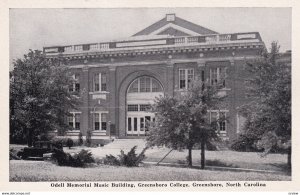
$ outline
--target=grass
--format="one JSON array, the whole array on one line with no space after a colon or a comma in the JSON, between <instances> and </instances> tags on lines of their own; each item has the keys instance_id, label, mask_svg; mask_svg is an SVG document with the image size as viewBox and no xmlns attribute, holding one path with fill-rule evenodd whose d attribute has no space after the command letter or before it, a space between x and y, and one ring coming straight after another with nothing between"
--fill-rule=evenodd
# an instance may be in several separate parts
<instances>
[{"instance_id":1,"label":"grass","mask_svg":"<svg viewBox=\"0 0 300 195\"><path fill-rule=\"evenodd\" d=\"M232 167L237 168L254 169L274 171L283 171L287 161L287 155L279 154L270 154L266 156L262 157L259 153L251 152L241 152L231 151L206 151L206 164L212 166ZM187 155L187 151L186 150L182 151L172 151L162 162L177 163L184 163ZM147 158L146 161L150 161L157 162L169 151L165 149L161 149L153 152L146 153ZM193 150L193 164L200 165L200 150Z\"/></svg>"},{"instance_id":2,"label":"grass","mask_svg":"<svg viewBox=\"0 0 300 195\"><path fill-rule=\"evenodd\" d=\"M287 159L287 155L283 154L270 154L266 156L262 157L259 153L251 152L241 152L231 151L206 151L206 165L212 166L216 166L237 168L254 169L272 171L276 171L283 172L289 174L286 165ZM89 148L83 146L79 147L74 147L69 150L66 146L63 151L71 153L74 152L78 152L82 149L86 149L91 151L95 158L101 158L106 156L104 155L112 154L116 156L120 154L120 149L113 149L102 147L93 148ZM146 150L146 162L157 162L163 158L169 151L169 149L163 148L154 148ZM171 163L186 164L187 150L177 151L173 150L162 162L167 163ZM200 165L200 150L193 150L193 165ZM10 148L17 150L25 146L11 145ZM137 152L139 152L143 149L139 147ZM129 149L124 151L126 152L130 150Z\"/></svg>"},{"instance_id":3,"label":"grass","mask_svg":"<svg viewBox=\"0 0 300 195\"><path fill-rule=\"evenodd\" d=\"M78 181L286 181L291 180L291 176L277 174L265 173L243 172L218 171L176 167L154 166L132 167L134 168L109 166L103 165L94 165L93 167L83 168L63 167L55 165L50 162L36 161L10 160L10 181Z\"/></svg>"}]
</instances>

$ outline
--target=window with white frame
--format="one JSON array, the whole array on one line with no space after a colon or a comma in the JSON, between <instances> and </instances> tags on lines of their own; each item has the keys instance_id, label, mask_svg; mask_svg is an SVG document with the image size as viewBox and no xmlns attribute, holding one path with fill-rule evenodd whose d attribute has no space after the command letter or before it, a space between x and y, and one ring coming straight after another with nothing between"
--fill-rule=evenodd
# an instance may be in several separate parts
<instances>
[{"instance_id":1,"label":"window with white frame","mask_svg":"<svg viewBox=\"0 0 300 195\"><path fill-rule=\"evenodd\" d=\"M80 130L80 117L81 113L79 112L70 112L70 116L68 116L68 124L72 129L73 130Z\"/></svg>"},{"instance_id":2,"label":"window with white frame","mask_svg":"<svg viewBox=\"0 0 300 195\"><path fill-rule=\"evenodd\" d=\"M179 89L187 89L191 87L191 84L194 78L194 69L179 69Z\"/></svg>"},{"instance_id":3,"label":"window with white frame","mask_svg":"<svg viewBox=\"0 0 300 195\"><path fill-rule=\"evenodd\" d=\"M80 90L79 75L80 74L73 74L72 77L73 80L71 86L70 84L69 91L72 92L79 92Z\"/></svg>"},{"instance_id":4,"label":"window with white frame","mask_svg":"<svg viewBox=\"0 0 300 195\"><path fill-rule=\"evenodd\" d=\"M142 93L157 92L161 92L163 91L162 87L159 82L155 79L151 77L147 76L143 76L134 80L129 87L128 92L129 93Z\"/></svg>"},{"instance_id":5,"label":"window with white frame","mask_svg":"<svg viewBox=\"0 0 300 195\"><path fill-rule=\"evenodd\" d=\"M107 91L107 77L105 73L98 73L94 74L94 92Z\"/></svg>"},{"instance_id":6,"label":"window with white frame","mask_svg":"<svg viewBox=\"0 0 300 195\"><path fill-rule=\"evenodd\" d=\"M225 81L226 75L226 68L224 67L217 67L213 68L210 68L210 84L213 85L221 85L224 89L226 86L226 79Z\"/></svg>"},{"instance_id":7,"label":"window with white frame","mask_svg":"<svg viewBox=\"0 0 300 195\"><path fill-rule=\"evenodd\" d=\"M211 110L210 112L209 110L210 122L213 126L213 129L214 127L216 131L221 132L225 132L227 131L226 114L229 111L225 110Z\"/></svg>"},{"instance_id":8,"label":"window with white frame","mask_svg":"<svg viewBox=\"0 0 300 195\"><path fill-rule=\"evenodd\" d=\"M109 113L105 112L94 112L93 115L93 121L94 125L93 123L94 129L96 131L106 131L107 129L107 114Z\"/></svg>"}]
</instances>

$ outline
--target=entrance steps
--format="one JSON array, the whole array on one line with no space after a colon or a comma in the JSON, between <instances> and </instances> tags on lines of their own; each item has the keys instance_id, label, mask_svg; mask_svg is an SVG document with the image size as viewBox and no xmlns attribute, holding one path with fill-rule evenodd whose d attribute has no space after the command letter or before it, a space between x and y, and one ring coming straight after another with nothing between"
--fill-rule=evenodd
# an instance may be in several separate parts
<instances>
[{"instance_id":1,"label":"entrance steps","mask_svg":"<svg viewBox=\"0 0 300 195\"><path fill-rule=\"evenodd\" d=\"M146 141L143 139L114 139L114 141L104 146L103 145L103 149L113 149L126 150L126 151L131 149L132 147L137 146L138 151L139 150L143 149L146 145Z\"/></svg>"}]
</instances>

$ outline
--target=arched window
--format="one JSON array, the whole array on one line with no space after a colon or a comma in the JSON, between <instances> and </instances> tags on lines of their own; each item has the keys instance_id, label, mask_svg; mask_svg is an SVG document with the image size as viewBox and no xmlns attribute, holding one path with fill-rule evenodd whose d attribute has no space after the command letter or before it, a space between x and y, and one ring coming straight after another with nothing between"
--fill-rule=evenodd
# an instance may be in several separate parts
<instances>
[{"instance_id":1,"label":"arched window","mask_svg":"<svg viewBox=\"0 0 300 195\"><path fill-rule=\"evenodd\" d=\"M142 93L157 92L161 92L163 91L162 87L158 81L154 78L147 76L143 76L134 80L131 84L129 88L128 93Z\"/></svg>"}]
</instances>

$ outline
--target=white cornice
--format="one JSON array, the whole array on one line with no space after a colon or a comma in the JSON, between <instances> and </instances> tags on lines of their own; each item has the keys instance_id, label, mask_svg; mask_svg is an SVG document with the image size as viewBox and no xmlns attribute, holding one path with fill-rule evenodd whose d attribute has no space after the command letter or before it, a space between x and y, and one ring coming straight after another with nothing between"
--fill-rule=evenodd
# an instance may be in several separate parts
<instances>
[{"instance_id":1,"label":"white cornice","mask_svg":"<svg viewBox=\"0 0 300 195\"><path fill-rule=\"evenodd\" d=\"M255 59L259 56L252 55L254 56L240 57L223 57L211 58L191 59L174 59L170 60L150 61L139 61L129 62L115 63L109 64L111 63L95 64L85 64L69 66L70 69L77 68L84 68L88 67L89 68L100 67L104 67L115 68L123 66L133 66L152 65L157 65L170 66L170 64L185 63L189 63L193 62L199 64L204 64L208 62L213 62L220 61L218 62L224 61L228 61L230 62L238 60L248 60Z\"/></svg>"}]
</instances>

